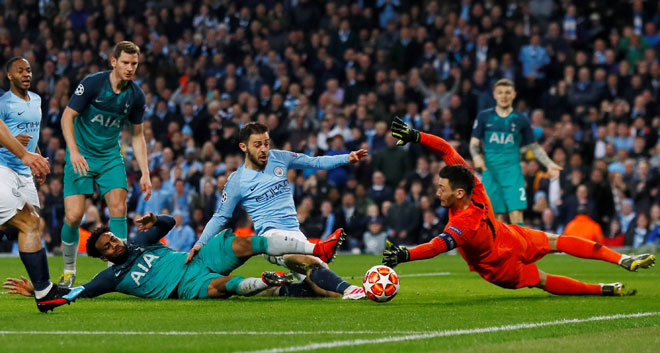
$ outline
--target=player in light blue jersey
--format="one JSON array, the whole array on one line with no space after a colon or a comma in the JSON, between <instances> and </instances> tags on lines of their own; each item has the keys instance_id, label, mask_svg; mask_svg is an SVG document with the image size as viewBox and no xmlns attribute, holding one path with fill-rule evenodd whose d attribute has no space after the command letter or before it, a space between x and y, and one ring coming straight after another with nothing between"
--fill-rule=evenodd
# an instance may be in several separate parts
<instances>
[{"instance_id":1,"label":"player in light blue jersey","mask_svg":"<svg viewBox=\"0 0 660 353\"><path fill-rule=\"evenodd\" d=\"M306 241L306 236L301 232L290 186L287 177L287 170L308 168L319 169L330 169L357 162L368 154L366 150L360 150L342 155L314 157L282 150L270 150L270 140L267 126L252 122L243 126L239 133L239 146L246 156L244 164L230 175L223 191L219 208L206 226L200 238L189 254L188 261L195 255L210 238L219 232L230 218L237 204L241 204L252 218L257 235L268 237L275 235L284 235ZM326 291L342 294L345 299L360 299L365 296L362 289L345 281L328 269L326 263L312 256L294 255L284 256L265 256L268 261L288 268L310 279L312 287L317 286ZM342 237L343 230L339 229L330 237Z\"/></svg>"},{"instance_id":2,"label":"player in light blue jersey","mask_svg":"<svg viewBox=\"0 0 660 353\"><path fill-rule=\"evenodd\" d=\"M508 212L510 224L523 225L523 212L527 207L527 201L524 183L524 178L520 166L520 148L526 146L534 155L541 164L546 167L552 178L557 178L562 168L552 161L536 141L528 118L514 110L513 104L516 94L513 82L507 79L501 79L495 83L493 90L493 96L496 102L496 107L481 111L475 120L469 146L475 169L483 171L483 183L493 206L493 210L501 221ZM483 155L480 147L483 140Z\"/></svg>"},{"instance_id":3,"label":"player in light blue jersey","mask_svg":"<svg viewBox=\"0 0 660 353\"><path fill-rule=\"evenodd\" d=\"M41 113L41 100L38 95L28 90L31 84L32 72L29 62L21 57L13 57L6 64L7 76L10 82L10 90L0 97L0 146L0 185L0 226L18 228L18 241L20 257L34 285L38 310L45 312L65 303L61 297L63 293L50 281L48 264L45 251L42 246L39 228L40 220L36 208L41 207L33 178L33 174L39 182L44 182L46 176L50 171L48 161L38 153L37 146L40 131ZM26 138L22 144L15 136Z\"/></svg>"}]
</instances>

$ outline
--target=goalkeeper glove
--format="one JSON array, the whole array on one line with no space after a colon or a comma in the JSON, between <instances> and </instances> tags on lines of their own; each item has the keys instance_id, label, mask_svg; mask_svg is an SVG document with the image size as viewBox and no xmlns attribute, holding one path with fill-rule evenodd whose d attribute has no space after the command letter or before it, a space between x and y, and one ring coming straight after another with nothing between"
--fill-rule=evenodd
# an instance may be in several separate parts
<instances>
[{"instance_id":1,"label":"goalkeeper glove","mask_svg":"<svg viewBox=\"0 0 660 353\"><path fill-rule=\"evenodd\" d=\"M402 146L409 142L419 143L420 139L420 132L412 128L398 117L395 117L391 124L392 136L398 139L397 146Z\"/></svg>"},{"instance_id":2,"label":"goalkeeper glove","mask_svg":"<svg viewBox=\"0 0 660 353\"><path fill-rule=\"evenodd\" d=\"M386 243L386 248L383 252L383 258L382 263L387 266L394 268L397 264L409 261L410 259L410 252L406 247L402 246L398 246L394 245L388 240Z\"/></svg>"}]
</instances>

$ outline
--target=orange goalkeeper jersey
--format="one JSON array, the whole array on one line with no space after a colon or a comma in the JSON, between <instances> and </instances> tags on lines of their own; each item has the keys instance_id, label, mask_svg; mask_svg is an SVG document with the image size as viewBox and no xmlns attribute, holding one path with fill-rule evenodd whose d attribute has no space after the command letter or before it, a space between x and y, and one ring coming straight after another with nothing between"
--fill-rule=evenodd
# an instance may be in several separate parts
<instances>
[{"instance_id":1,"label":"orange goalkeeper jersey","mask_svg":"<svg viewBox=\"0 0 660 353\"><path fill-rule=\"evenodd\" d=\"M475 176L475 182L470 205L465 209L456 211L449 209L449 221L439 238L442 238L447 246L442 249L435 247L439 251L431 256L455 247L468 264L471 271L476 271L485 279L491 282L496 282L507 276L506 269L511 268L508 264L513 258L517 259L526 252L529 243L522 232L497 220L492 210L491 204L484 187L480 180ZM456 152L452 146L443 139L433 135L421 133L420 143L439 154L448 165L455 164L462 164L467 166L464 159ZM411 258L415 257L411 252ZM420 258L432 257L424 256Z\"/></svg>"}]
</instances>

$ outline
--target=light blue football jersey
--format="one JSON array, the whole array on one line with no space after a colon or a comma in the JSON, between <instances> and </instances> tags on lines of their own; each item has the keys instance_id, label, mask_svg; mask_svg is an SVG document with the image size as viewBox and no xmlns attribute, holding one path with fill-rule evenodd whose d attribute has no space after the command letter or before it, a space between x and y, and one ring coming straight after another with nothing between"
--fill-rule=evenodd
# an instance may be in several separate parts
<instances>
[{"instance_id":1,"label":"light blue football jersey","mask_svg":"<svg viewBox=\"0 0 660 353\"><path fill-rule=\"evenodd\" d=\"M262 170L247 169L244 164L229 176L222 195L220 206L212 218L207 224L200 239L197 241L197 245L203 245L214 235L218 233L231 217L235 207L240 203L246 210L253 220L256 233L261 236L268 229L299 230L299 224L293 198L293 192L287 178L287 170L292 169L301 169L305 168L320 169L332 169L348 163L348 154L329 156L311 157L304 154L271 149L266 167Z\"/></svg>"},{"instance_id":2,"label":"light blue football jersey","mask_svg":"<svg viewBox=\"0 0 660 353\"><path fill-rule=\"evenodd\" d=\"M32 138L26 147L29 152L35 152L40 134L40 125L42 116L41 105L41 99L38 94L28 91L29 101L26 101L15 95L12 91L7 91L0 99L0 117L8 127L12 135L15 136L22 134L30 135ZM17 156L4 147L0 147L0 164L12 169L22 175L31 176L31 169L23 163Z\"/></svg>"}]
</instances>

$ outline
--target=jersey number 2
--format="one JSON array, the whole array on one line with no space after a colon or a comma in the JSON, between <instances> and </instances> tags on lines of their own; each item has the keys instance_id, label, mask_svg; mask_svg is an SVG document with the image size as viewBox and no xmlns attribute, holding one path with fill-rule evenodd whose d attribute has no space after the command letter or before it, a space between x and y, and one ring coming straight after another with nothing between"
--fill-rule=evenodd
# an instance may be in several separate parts
<instances>
[{"instance_id":1,"label":"jersey number 2","mask_svg":"<svg viewBox=\"0 0 660 353\"><path fill-rule=\"evenodd\" d=\"M520 199L522 201L527 201L526 198L526 193L524 188L522 187L520 187L519 190L521 194Z\"/></svg>"}]
</instances>

